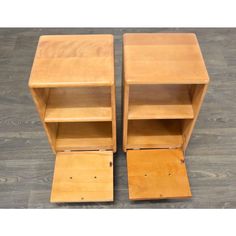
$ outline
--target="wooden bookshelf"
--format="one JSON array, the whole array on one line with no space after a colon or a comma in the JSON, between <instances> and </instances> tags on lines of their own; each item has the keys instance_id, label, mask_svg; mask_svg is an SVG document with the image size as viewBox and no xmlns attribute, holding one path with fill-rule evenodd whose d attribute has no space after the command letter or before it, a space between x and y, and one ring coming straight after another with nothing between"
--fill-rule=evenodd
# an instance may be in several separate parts
<instances>
[{"instance_id":1,"label":"wooden bookshelf","mask_svg":"<svg viewBox=\"0 0 236 236\"><path fill-rule=\"evenodd\" d=\"M81 201L85 202L94 201L113 201L113 191L112 180L113 182L112 152L116 152L116 113L114 67L114 48L112 35L50 35L40 37L33 65L29 82L29 86L35 103L52 149L56 155L55 168L51 199L52 202L62 202ZM96 181L90 186L90 180L93 169L100 169L102 165L104 172L98 176L107 175L109 180L109 184L101 184L100 180ZM81 177L80 169L88 169L88 174ZM64 173L68 173L73 172L73 181L66 177ZM98 188L100 194L94 194ZM91 156L94 156L94 163L92 163ZM82 178L81 182L75 181ZM92 169L88 165L93 165ZM90 191L94 191L93 195Z\"/></svg>"},{"instance_id":2,"label":"wooden bookshelf","mask_svg":"<svg viewBox=\"0 0 236 236\"><path fill-rule=\"evenodd\" d=\"M188 144L204 98L209 80L208 75L200 49L196 36L191 33L157 33L151 34L140 33L136 34L125 34L123 38L124 42L123 47L123 58L124 62L123 73L123 148L129 158L127 165L128 171L129 193L130 199L137 200L184 197L191 197L191 193L187 175L185 171L184 154ZM183 184L177 182L181 179ZM169 172L174 173L169 176ZM142 168L142 174L139 168Z\"/></svg>"}]
</instances>

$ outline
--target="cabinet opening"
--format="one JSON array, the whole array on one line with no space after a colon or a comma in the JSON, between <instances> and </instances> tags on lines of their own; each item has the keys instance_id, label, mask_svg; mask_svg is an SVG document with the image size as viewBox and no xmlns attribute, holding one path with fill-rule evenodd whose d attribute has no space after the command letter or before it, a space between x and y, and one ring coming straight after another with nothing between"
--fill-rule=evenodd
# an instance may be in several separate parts
<instances>
[{"instance_id":1,"label":"cabinet opening","mask_svg":"<svg viewBox=\"0 0 236 236\"><path fill-rule=\"evenodd\" d=\"M58 123L46 123L46 125L52 138L50 139L54 140L53 146L54 145L56 151L75 150L112 150L112 122L60 122Z\"/></svg>"},{"instance_id":2,"label":"cabinet opening","mask_svg":"<svg viewBox=\"0 0 236 236\"><path fill-rule=\"evenodd\" d=\"M184 120L178 119L165 119L155 120L129 120L128 123L127 149L146 148L177 148L182 147L184 139L183 136L183 130Z\"/></svg>"},{"instance_id":3,"label":"cabinet opening","mask_svg":"<svg viewBox=\"0 0 236 236\"><path fill-rule=\"evenodd\" d=\"M36 101L40 104L42 115L45 122L76 122L83 121L81 122L92 121L112 121L111 95L111 91L110 87L81 87L75 88L63 87L58 88L38 88L34 89L36 97Z\"/></svg>"},{"instance_id":4,"label":"cabinet opening","mask_svg":"<svg viewBox=\"0 0 236 236\"><path fill-rule=\"evenodd\" d=\"M161 85L163 84L155 85L145 85L130 85L130 94L129 101L128 118L129 120L150 119L190 119L194 118L194 114L192 102L192 95L196 85Z\"/></svg>"}]
</instances>

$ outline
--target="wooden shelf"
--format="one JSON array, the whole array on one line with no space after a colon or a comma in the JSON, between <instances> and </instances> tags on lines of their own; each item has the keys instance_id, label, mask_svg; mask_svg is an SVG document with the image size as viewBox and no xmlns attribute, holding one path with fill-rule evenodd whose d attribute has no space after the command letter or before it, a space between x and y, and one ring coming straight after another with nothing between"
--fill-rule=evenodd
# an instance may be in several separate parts
<instances>
[{"instance_id":1,"label":"wooden shelf","mask_svg":"<svg viewBox=\"0 0 236 236\"><path fill-rule=\"evenodd\" d=\"M46 109L44 121L47 122L65 122L104 121L111 121L112 119L111 96L109 87L84 87L82 88L54 88L50 89L50 91Z\"/></svg>"},{"instance_id":2,"label":"wooden shelf","mask_svg":"<svg viewBox=\"0 0 236 236\"><path fill-rule=\"evenodd\" d=\"M146 148L174 148L181 147L183 143L182 130L182 120L133 120L128 122L128 130L127 145L127 149Z\"/></svg>"},{"instance_id":3,"label":"wooden shelf","mask_svg":"<svg viewBox=\"0 0 236 236\"><path fill-rule=\"evenodd\" d=\"M132 120L141 119L190 119L194 118L194 115L190 97L188 85L131 85L130 88L130 101L128 115L128 119Z\"/></svg>"},{"instance_id":4,"label":"wooden shelf","mask_svg":"<svg viewBox=\"0 0 236 236\"><path fill-rule=\"evenodd\" d=\"M106 149L112 150L112 122L87 122L79 123L75 122L73 123L58 123L58 127L56 141L56 151L75 150L102 150L100 149L108 150Z\"/></svg>"}]
</instances>

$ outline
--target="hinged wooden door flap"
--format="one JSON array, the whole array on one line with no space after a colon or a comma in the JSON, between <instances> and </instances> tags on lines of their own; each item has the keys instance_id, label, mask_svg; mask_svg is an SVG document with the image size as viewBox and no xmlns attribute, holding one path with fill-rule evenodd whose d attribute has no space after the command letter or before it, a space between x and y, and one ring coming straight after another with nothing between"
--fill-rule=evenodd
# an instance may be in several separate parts
<instances>
[{"instance_id":1,"label":"hinged wooden door flap","mask_svg":"<svg viewBox=\"0 0 236 236\"><path fill-rule=\"evenodd\" d=\"M148 150L128 150L127 153L128 184L129 186L129 198L132 200L147 200L169 198L184 198L191 197L191 192L188 178L183 154L182 150L178 149L152 149Z\"/></svg>"},{"instance_id":2,"label":"hinged wooden door flap","mask_svg":"<svg viewBox=\"0 0 236 236\"><path fill-rule=\"evenodd\" d=\"M51 202L98 202L113 201L113 151L79 151L77 152L58 152L56 157L54 173L51 196Z\"/></svg>"}]
</instances>

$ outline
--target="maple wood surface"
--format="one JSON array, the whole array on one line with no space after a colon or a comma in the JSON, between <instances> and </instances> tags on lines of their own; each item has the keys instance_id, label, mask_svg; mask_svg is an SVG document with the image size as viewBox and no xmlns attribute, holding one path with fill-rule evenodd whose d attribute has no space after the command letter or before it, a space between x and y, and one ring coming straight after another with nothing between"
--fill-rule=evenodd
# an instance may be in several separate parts
<instances>
[{"instance_id":1,"label":"maple wood surface","mask_svg":"<svg viewBox=\"0 0 236 236\"><path fill-rule=\"evenodd\" d=\"M123 36L124 44L124 74L126 83L131 84L195 84L208 83L209 80L208 75L199 45L195 34L189 33L137 33L139 34L128 33Z\"/></svg>"},{"instance_id":2,"label":"maple wood surface","mask_svg":"<svg viewBox=\"0 0 236 236\"><path fill-rule=\"evenodd\" d=\"M112 85L114 81L114 60L113 37L112 35L50 35L40 37L30 77L29 84L30 87L62 87L86 86L91 85L95 86Z\"/></svg>"},{"instance_id":3,"label":"maple wood surface","mask_svg":"<svg viewBox=\"0 0 236 236\"><path fill-rule=\"evenodd\" d=\"M104 152L99 151L95 152L59 152L56 157L54 173L52 189L51 196L51 202L83 202L106 201L113 201L113 155L112 151L106 151Z\"/></svg>"},{"instance_id":4,"label":"maple wood surface","mask_svg":"<svg viewBox=\"0 0 236 236\"><path fill-rule=\"evenodd\" d=\"M169 198L182 198L191 197L191 193L186 169L184 161L184 157L182 151L178 149L162 149L158 150L127 150L127 166L128 176L129 198L132 200L141 200Z\"/></svg>"}]
</instances>

